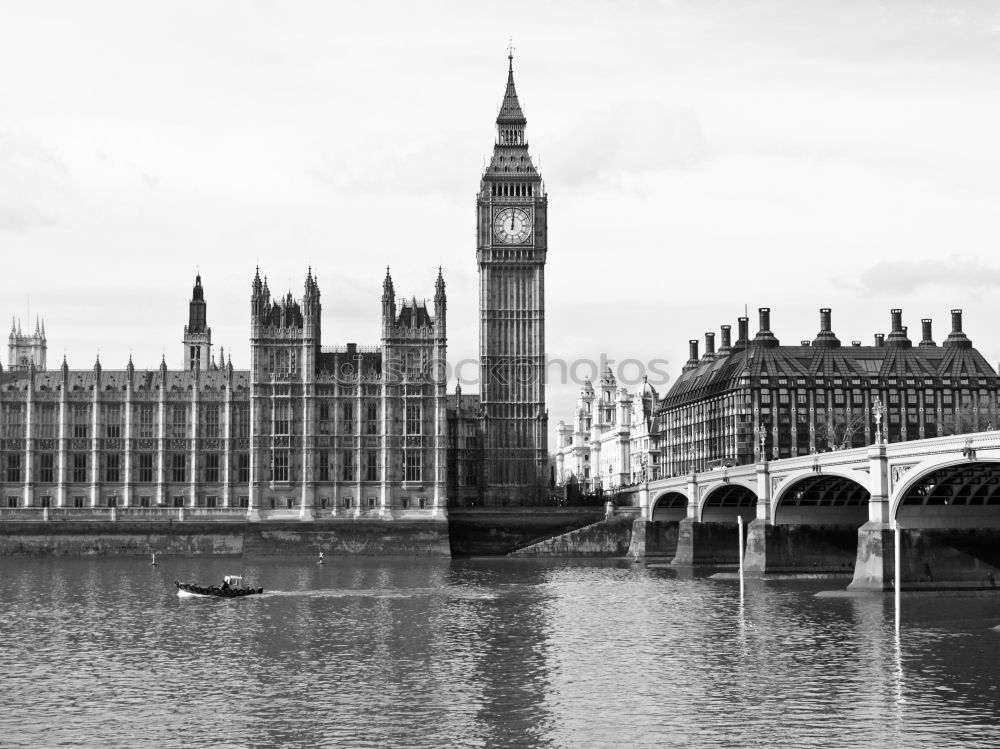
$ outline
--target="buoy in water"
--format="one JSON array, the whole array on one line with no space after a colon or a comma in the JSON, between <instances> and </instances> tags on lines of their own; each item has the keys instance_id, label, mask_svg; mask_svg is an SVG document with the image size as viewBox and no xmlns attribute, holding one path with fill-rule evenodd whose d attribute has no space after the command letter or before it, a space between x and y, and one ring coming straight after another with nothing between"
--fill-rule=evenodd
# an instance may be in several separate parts
<instances>
[{"instance_id":1,"label":"buoy in water","mask_svg":"<svg viewBox=\"0 0 1000 749\"><path fill-rule=\"evenodd\" d=\"M152 553L151 566L157 566L156 557L155 553L156 552Z\"/></svg>"}]
</instances>

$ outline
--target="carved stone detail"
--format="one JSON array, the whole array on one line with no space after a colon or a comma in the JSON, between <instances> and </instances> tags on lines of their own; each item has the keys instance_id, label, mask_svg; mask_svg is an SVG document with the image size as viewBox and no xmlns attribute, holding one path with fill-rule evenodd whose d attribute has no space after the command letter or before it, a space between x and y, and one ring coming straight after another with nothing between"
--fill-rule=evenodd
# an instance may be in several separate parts
<instances>
[{"instance_id":1,"label":"carved stone detail","mask_svg":"<svg viewBox=\"0 0 1000 749\"><path fill-rule=\"evenodd\" d=\"M910 469L917 464L913 463L900 465L892 465L890 474L892 486L895 486Z\"/></svg>"}]
</instances>

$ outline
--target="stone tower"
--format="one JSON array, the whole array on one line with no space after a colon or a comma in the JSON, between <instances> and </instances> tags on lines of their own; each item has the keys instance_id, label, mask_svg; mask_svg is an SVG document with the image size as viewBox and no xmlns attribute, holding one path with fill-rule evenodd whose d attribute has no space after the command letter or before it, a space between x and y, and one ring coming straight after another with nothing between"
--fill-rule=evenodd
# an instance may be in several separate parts
<instances>
[{"instance_id":1,"label":"stone tower","mask_svg":"<svg viewBox=\"0 0 1000 749\"><path fill-rule=\"evenodd\" d=\"M8 369L13 370L28 370L32 364L38 370L45 370L47 346L46 342L44 322L36 318L36 327L34 333L24 334L21 331L20 321L13 321L9 339Z\"/></svg>"},{"instance_id":2,"label":"stone tower","mask_svg":"<svg viewBox=\"0 0 1000 749\"><path fill-rule=\"evenodd\" d=\"M492 159L482 176L477 202L477 260L479 269L481 402L484 440L483 468L487 504L539 499L547 469L547 416L545 397L544 269L547 249L547 199L542 179L532 162L525 133L526 121L516 94L511 53L505 95L496 121L497 133Z\"/></svg>"},{"instance_id":3,"label":"stone tower","mask_svg":"<svg viewBox=\"0 0 1000 749\"><path fill-rule=\"evenodd\" d=\"M266 278L262 281L258 269L251 285L251 329L250 478L249 517L258 519L264 494L278 495L286 509L295 509L302 519L311 519L313 506L312 485L307 479L312 473L312 445L305 425L310 418L317 360L321 337L320 329L321 307L319 286L310 269L306 277L301 302L289 292L284 296L272 299Z\"/></svg>"},{"instance_id":4,"label":"stone tower","mask_svg":"<svg viewBox=\"0 0 1000 749\"><path fill-rule=\"evenodd\" d=\"M207 325L207 310L200 274L196 278L189 306L189 323L185 326L183 340L185 369L189 370L200 369L206 370L210 367L211 349L211 330Z\"/></svg>"}]
</instances>

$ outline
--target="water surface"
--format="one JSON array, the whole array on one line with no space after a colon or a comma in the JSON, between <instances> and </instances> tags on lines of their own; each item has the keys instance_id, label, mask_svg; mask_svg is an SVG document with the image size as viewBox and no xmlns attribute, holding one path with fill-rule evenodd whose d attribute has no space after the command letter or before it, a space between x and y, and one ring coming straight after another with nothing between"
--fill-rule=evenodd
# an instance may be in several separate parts
<instances>
[{"instance_id":1,"label":"water surface","mask_svg":"<svg viewBox=\"0 0 1000 749\"><path fill-rule=\"evenodd\" d=\"M1000 594L904 597L901 635L895 635L891 597L815 598L816 590L844 585L843 580L749 582L741 600L738 584L616 561L464 560L447 561L350 559L257 561L158 557L158 567L136 558L3 558L0 562L0 740L2 746L304 746L523 747L636 746L807 747L996 747L1000 739L998 686ZM217 582L227 573L245 573L266 595L232 600L177 597L172 581Z\"/></svg>"}]
</instances>

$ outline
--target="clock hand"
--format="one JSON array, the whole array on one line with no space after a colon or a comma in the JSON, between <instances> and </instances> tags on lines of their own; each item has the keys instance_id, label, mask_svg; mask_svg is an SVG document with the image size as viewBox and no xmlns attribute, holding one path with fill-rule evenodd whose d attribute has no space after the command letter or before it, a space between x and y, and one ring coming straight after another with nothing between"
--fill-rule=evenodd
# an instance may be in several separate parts
<instances>
[{"instance_id":1,"label":"clock hand","mask_svg":"<svg viewBox=\"0 0 1000 749\"><path fill-rule=\"evenodd\" d=\"M514 231L515 215L515 214L512 210L511 215L511 226L510 228L512 232Z\"/></svg>"}]
</instances>

